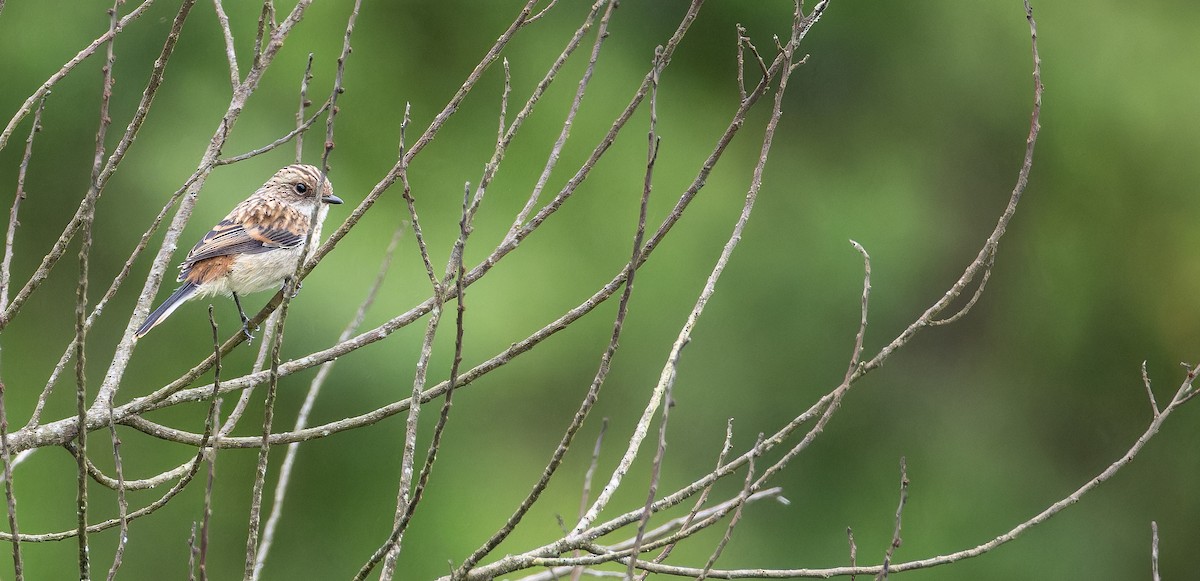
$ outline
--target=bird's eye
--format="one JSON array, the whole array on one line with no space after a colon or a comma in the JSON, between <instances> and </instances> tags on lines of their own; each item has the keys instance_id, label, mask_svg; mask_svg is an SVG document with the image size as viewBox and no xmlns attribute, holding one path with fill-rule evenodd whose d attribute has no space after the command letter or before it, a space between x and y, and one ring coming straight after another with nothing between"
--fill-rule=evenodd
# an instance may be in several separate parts
<instances>
[{"instance_id":1,"label":"bird's eye","mask_svg":"<svg viewBox=\"0 0 1200 581\"><path fill-rule=\"evenodd\" d=\"M294 188L297 193L303 194L308 191L308 186L303 183L294 183Z\"/></svg>"}]
</instances>

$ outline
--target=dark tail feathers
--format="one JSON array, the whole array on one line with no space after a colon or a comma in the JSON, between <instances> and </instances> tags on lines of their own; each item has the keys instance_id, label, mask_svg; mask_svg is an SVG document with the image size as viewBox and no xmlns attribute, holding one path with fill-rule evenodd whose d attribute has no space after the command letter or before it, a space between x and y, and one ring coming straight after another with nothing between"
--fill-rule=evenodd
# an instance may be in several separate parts
<instances>
[{"instance_id":1,"label":"dark tail feathers","mask_svg":"<svg viewBox=\"0 0 1200 581\"><path fill-rule=\"evenodd\" d=\"M177 308L184 302L194 295L198 286L190 282L184 282L184 284L177 289L160 305L151 313L141 327L135 332L134 339L139 339L164 320Z\"/></svg>"}]
</instances>

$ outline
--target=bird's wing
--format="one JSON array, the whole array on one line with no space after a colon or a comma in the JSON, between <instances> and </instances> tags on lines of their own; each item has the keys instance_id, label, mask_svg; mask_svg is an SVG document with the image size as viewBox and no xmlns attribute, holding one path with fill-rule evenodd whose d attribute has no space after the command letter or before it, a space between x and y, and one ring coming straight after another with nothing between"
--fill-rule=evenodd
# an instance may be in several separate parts
<instances>
[{"instance_id":1,"label":"bird's wing","mask_svg":"<svg viewBox=\"0 0 1200 581\"><path fill-rule=\"evenodd\" d=\"M182 265L182 277L197 262L216 257L243 254L254 254L279 249L293 248L303 243L310 223L304 213L274 200L253 202L248 199L205 235L191 250Z\"/></svg>"},{"instance_id":2,"label":"bird's wing","mask_svg":"<svg viewBox=\"0 0 1200 581\"><path fill-rule=\"evenodd\" d=\"M281 248L292 248L303 242L303 233L298 233L287 230L262 226L250 226L227 219L222 221L209 232L193 247L184 263L185 266L213 257L246 253L253 254Z\"/></svg>"}]
</instances>

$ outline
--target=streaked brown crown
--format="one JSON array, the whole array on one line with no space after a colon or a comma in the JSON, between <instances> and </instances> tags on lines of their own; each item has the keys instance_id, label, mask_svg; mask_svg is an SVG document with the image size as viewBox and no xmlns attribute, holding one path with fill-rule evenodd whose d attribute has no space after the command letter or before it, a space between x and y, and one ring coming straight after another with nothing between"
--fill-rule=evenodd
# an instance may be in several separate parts
<instances>
[{"instance_id":1,"label":"streaked brown crown","mask_svg":"<svg viewBox=\"0 0 1200 581\"><path fill-rule=\"evenodd\" d=\"M326 175L323 179L320 169L314 166L305 164L293 164L285 167L276 172L263 186L259 191L266 192L283 200L295 200L299 199L314 200L333 195L333 185ZM321 186L319 194L317 186Z\"/></svg>"}]
</instances>

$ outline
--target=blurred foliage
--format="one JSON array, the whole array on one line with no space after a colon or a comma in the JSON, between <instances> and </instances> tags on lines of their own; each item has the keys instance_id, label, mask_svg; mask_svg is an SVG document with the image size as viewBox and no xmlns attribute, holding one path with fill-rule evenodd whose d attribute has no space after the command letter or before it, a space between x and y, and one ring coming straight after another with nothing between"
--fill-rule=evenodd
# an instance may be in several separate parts
<instances>
[{"instance_id":1,"label":"blurred foliage","mask_svg":"<svg viewBox=\"0 0 1200 581\"><path fill-rule=\"evenodd\" d=\"M1138 367L1146 360L1161 401L1200 352L1200 232L1194 227L1199 173L1200 3L1173 1L1134 6L1108 0L1082 5L1058 1L1036 2L1047 95L1030 187L1000 250L988 291L972 313L956 325L927 330L854 389L824 434L776 480L792 504L749 507L719 567L820 567L847 564L846 527L853 527L861 563L877 563L890 540L901 455L912 481L898 560L922 558L976 545L1008 530L1093 477L1126 451L1150 419ZM731 416L739 450L780 426L841 380L858 320L861 262L846 240L856 239L872 254L874 271L868 354L874 353L943 292L975 254L1009 196L1023 151L1032 96L1028 31L1021 2L835 2L802 46L811 56L794 77L756 214L682 360L661 490L672 490L710 469ZM502 523L532 484L592 378L615 312L615 301L458 396L427 497L405 538L398 579L442 575ZM432 119L516 11L516 2L426 2L365 2L345 75L330 178L350 205L360 200L394 162L405 103L412 105L410 140ZM904 575L912 579L1138 578L1150 572L1150 520L1159 522L1164 577L1188 576L1187 547L1200 543L1196 408L1174 417L1138 460L1079 504L1007 546L960 564ZM549 492L497 555L541 544L559 534L556 514L570 522L601 417L611 418L600 472L612 467L673 340L736 218L758 150L765 109L752 118L677 229L638 276L622 347L598 405ZM473 366L576 305L620 269L629 252L645 158L644 108L577 195L499 268L469 291L465 364ZM166 198L190 174L229 99L229 75L212 6L200 1L189 20L145 128L100 201L92 265L94 301ZM404 420L395 418L303 446L266 579L341 579L350 576L388 532L393 510ZM741 22L764 53L786 32L790 2L709 2L663 78L658 110L662 143L650 216L656 224L691 180L736 105L734 25ZM16 240L15 280L25 281L86 189L94 142L101 60L93 57L53 89L36 143ZM444 264L455 235L463 183L477 181L495 138L503 71L496 65L410 172L435 265ZM286 354L294 357L331 343L360 301L395 225L407 215L395 187L307 281L288 321ZM37 86L107 26L106 2L8 2L0 16L0 110L5 121ZM676 1L622 3L550 192L571 175L629 97L686 5ZM227 156L263 145L291 128L305 59L314 54L313 101L329 91L350 2L317 2L287 44L230 136ZM22 424L72 332L75 265L68 257L0 339L9 416ZM586 58L585 44L514 144L481 210L466 256L473 265L497 243L539 175ZM340 360L317 406L314 423L362 413L409 394L422 323ZM123 579L183 578L189 530L201 515L202 484L195 484L158 515L132 523ZM211 349L202 305L188 305L141 343L122 386L121 400L148 392L179 375ZM15 474L22 533L73 527L74 462L51 448L38 453ZM219 455L210 575L234 579L241 571L253 451ZM161 1L116 40L113 143L133 111L178 4ZM581 19L586 4L566 1L509 47L514 113ZM182 241L186 246L294 154L289 146L213 173ZM428 297L429 285L410 234L366 323L376 325ZM130 282L91 333L89 375L97 385L141 285ZM124 432L125 475L140 478L183 461L193 451ZM67 578L74 574L74 541L23 546L30 579ZM243 69L247 68L259 5L227 1ZM10 205L28 119L0 155L0 208ZM312 370L283 381L275 426L289 426ZM646 453L613 506L642 503L651 453ZM673 563L701 564L721 534L713 531L675 552ZM198 430L204 409L187 405L150 419ZM431 378L448 373L453 333L444 327ZM107 568L117 532L93 536L96 568ZM254 350L242 347L225 360L226 378L248 371ZM113 492L94 486L93 519L115 515ZM74 405L65 382L48 407L47 419L70 415ZM223 330L237 327L233 306L215 301ZM318 161L322 138L315 132L306 140L307 162ZM254 434L261 401L238 433ZM149 269L145 256L134 265L134 281ZM135 507L159 493L134 493Z\"/></svg>"}]
</instances>

